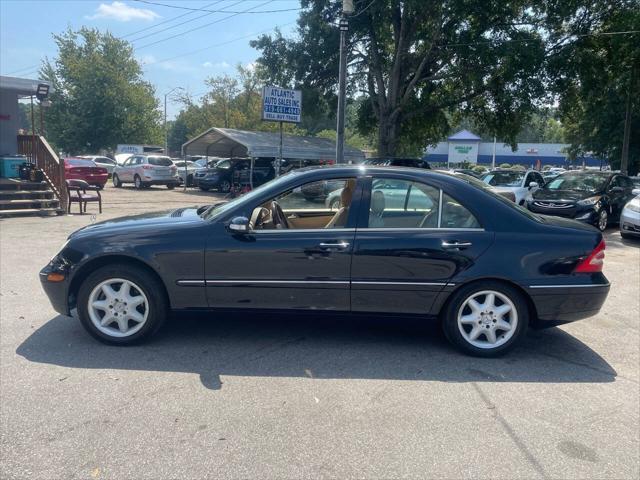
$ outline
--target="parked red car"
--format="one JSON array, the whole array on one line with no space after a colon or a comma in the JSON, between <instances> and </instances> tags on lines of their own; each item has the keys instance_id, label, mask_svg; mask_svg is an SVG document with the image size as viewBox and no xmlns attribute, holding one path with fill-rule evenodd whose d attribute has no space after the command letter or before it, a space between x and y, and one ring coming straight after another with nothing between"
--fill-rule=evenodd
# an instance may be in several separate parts
<instances>
[{"instance_id":1,"label":"parked red car","mask_svg":"<svg viewBox=\"0 0 640 480\"><path fill-rule=\"evenodd\" d=\"M83 180L92 185L96 186L101 189L104 188L108 178L108 173L107 169L97 166L95 162L91 160L79 158L64 158L65 174L65 178L68 180L74 179Z\"/></svg>"}]
</instances>

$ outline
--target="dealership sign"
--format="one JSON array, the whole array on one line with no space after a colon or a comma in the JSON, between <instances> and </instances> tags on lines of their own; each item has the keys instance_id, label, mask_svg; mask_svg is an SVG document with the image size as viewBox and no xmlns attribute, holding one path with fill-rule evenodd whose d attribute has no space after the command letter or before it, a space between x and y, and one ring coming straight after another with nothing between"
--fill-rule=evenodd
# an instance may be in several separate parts
<instances>
[{"instance_id":1,"label":"dealership sign","mask_svg":"<svg viewBox=\"0 0 640 480\"><path fill-rule=\"evenodd\" d=\"M269 121L300 123L301 119L302 98L301 91L297 90L284 89L279 87L268 86L263 88L262 103L262 119Z\"/></svg>"},{"instance_id":2,"label":"dealership sign","mask_svg":"<svg viewBox=\"0 0 640 480\"><path fill-rule=\"evenodd\" d=\"M478 149L478 142L470 142L466 143L454 142L449 142L448 155L448 161L455 164L462 163L477 163Z\"/></svg>"}]
</instances>

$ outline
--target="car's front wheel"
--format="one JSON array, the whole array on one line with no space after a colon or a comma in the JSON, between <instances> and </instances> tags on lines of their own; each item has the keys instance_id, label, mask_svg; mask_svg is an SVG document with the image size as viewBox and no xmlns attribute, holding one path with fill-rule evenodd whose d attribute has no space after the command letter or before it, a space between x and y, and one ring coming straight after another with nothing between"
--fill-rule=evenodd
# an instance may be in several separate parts
<instances>
[{"instance_id":1,"label":"car's front wheel","mask_svg":"<svg viewBox=\"0 0 640 480\"><path fill-rule=\"evenodd\" d=\"M529 314L526 301L522 294L515 288L509 285L493 281L474 283L463 287L453 294L443 313L443 327L446 337L457 347L468 354L485 357L493 357L501 355L512 349L525 334L529 321Z\"/></svg>"},{"instance_id":2,"label":"car's front wheel","mask_svg":"<svg viewBox=\"0 0 640 480\"><path fill-rule=\"evenodd\" d=\"M121 264L104 266L92 273L82 284L78 292L77 307L79 317L82 324L89 333L97 339L105 343L117 345L126 345L139 342L153 335L161 326L167 315L168 305L163 286L157 278L143 269Z\"/></svg>"},{"instance_id":3,"label":"car's front wheel","mask_svg":"<svg viewBox=\"0 0 640 480\"><path fill-rule=\"evenodd\" d=\"M230 192L231 188L231 184L230 182L226 180L222 180L219 184L218 189L221 193L226 193Z\"/></svg>"},{"instance_id":4,"label":"car's front wheel","mask_svg":"<svg viewBox=\"0 0 640 480\"><path fill-rule=\"evenodd\" d=\"M167 184L167 188L170 190L173 190L174 189L176 185L174 184Z\"/></svg>"},{"instance_id":5,"label":"car's front wheel","mask_svg":"<svg viewBox=\"0 0 640 480\"><path fill-rule=\"evenodd\" d=\"M134 177L134 185L136 189L142 189L144 185L139 175L136 174Z\"/></svg>"},{"instance_id":6,"label":"car's front wheel","mask_svg":"<svg viewBox=\"0 0 640 480\"><path fill-rule=\"evenodd\" d=\"M607 227L608 223L608 214L606 210L606 208L601 208L597 218L596 227L601 231L605 231Z\"/></svg>"},{"instance_id":7,"label":"car's front wheel","mask_svg":"<svg viewBox=\"0 0 640 480\"><path fill-rule=\"evenodd\" d=\"M115 188L120 188L122 187L122 183L119 178L117 174L114 174L112 178L112 181Z\"/></svg>"}]
</instances>

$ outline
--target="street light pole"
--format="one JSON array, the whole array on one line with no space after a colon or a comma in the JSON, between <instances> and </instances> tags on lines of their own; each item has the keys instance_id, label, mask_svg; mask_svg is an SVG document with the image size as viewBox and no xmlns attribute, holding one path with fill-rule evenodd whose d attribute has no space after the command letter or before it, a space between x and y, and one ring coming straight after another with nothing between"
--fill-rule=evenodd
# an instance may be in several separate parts
<instances>
[{"instance_id":1,"label":"street light pole","mask_svg":"<svg viewBox=\"0 0 640 480\"><path fill-rule=\"evenodd\" d=\"M348 28L348 22L347 15L354 12L353 0L343 0L342 13L339 24L340 32L340 38L338 94L337 125L336 146L336 163L340 164L344 163L344 141L345 119L346 87L347 61L347 56L346 47Z\"/></svg>"},{"instance_id":2,"label":"street light pole","mask_svg":"<svg viewBox=\"0 0 640 480\"><path fill-rule=\"evenodd\" d=\"M177 90L183 90L183 88L181 87L175 87L168 92L164 94L164 121L165 151L165 155L169 155L168 146L168 141L167 118L167 97L173 92Z\"/></svg>"}]
</instances>

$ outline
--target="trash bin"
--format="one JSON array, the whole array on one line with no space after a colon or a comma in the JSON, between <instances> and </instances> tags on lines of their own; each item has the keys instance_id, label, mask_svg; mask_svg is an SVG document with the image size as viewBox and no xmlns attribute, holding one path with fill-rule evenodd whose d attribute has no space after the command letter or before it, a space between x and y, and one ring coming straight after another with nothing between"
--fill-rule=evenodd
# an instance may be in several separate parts
<instances>
[{"instance_id":1,"label":"trash bin","mask_svg":"<svg viewBox=\"0 0 640 480\"><path fill-rule=\"evenodd\" d=\"M19 169L22 164L26 162L26 157L22 156L0 156L0 177L7 178L15 178L19 177Z\"/></svg>"}]
</instances>

